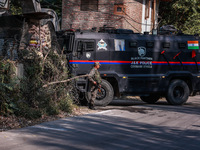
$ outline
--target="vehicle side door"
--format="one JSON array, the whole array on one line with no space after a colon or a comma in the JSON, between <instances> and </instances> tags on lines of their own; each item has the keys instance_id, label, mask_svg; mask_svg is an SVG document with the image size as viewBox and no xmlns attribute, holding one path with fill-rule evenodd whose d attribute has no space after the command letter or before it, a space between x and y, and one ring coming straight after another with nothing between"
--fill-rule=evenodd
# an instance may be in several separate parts
<instances>
[{"instance_id":1,"label":"vehicle side door","mask_svg":"<svg viewBox=\"0 0 200 150\"><path fill-rule=\"evenodd\" d=\"M77 39L76 42L76 48L74 54L75 57L74 58L73 62L72 62L75 66L77 68L76 71L79 75L83 74L87 74L91 68L91 67L93 63L93 61L95 57L95 53L94 53L96 48L96 44L95 40L81 39Z\"/></svg>"}]
</instances>

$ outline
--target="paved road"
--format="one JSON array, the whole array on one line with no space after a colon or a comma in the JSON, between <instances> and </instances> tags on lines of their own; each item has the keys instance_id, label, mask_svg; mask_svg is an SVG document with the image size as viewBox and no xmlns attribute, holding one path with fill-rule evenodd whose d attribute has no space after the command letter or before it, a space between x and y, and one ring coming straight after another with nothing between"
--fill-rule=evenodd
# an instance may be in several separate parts
<instances>
[{"instance_id":1,"label":"paved road","mask_svg":"<svg viewBox=\"0 0 200 150\"><path fill-rule=\"evenodd\" d=\"M137 101L129 101L125 103L121 101L118 101L109 106L105 107L99 108L100 111L92 114L76 117L67 118L34 126L18 130L13 130L0 133L0 150L75 150L73 149L82 150L157 150L200 150L200 96L195 97L190 99L186 105L182 106L174 106L168 105L164 100L155 105L144 104L143 102Z\"/></svg>"}]
</instances>

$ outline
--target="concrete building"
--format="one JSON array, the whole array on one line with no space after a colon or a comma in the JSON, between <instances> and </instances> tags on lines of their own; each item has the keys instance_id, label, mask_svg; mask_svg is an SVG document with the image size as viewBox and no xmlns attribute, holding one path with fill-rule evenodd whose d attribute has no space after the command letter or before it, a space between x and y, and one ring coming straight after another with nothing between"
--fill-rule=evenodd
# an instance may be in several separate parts
<instances>
[{"instance_id":1,"label":"concrete building","mask_svg":"<svg viewBox=\"0 0 200 150\"><path fill-rule=\"evenodd\" d=\"M157 22L158 18L157 16L159 0L63 0L62 7L62 29L68 29L72 28L76 29L87 30L95 27L99 28L105 25L108 27L112 27L126 29L131 29L135 32L142 33L146 31L151 32L153 28L157 28Z\"/></svg>"}]
</instances>

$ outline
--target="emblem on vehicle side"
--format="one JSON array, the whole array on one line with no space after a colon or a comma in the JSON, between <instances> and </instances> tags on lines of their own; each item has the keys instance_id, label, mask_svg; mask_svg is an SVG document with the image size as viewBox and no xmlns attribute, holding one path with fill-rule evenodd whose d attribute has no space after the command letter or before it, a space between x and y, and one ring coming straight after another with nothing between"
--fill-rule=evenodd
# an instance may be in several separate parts
<instances>
[{"instance_id":1,"label":"emblem on vehicle side","mask_svg":"<svg viewBox=\"0 0 200 150\"><path fill-rule=\"evenodd\" d=\"M91 57L91 53L89 52L86 53L86 58L90 58Z\"/></svg>"},{"instance_id":2,"label":"emblem on vehicle side","mask_svg":"<svg viewBox=\"0 0 200 150\"><path fill-rule=\"evenodd\" d=\"M139 56L144 57L146 54L146 48L144 47L138 47L138 52Z\"/></svg>"},{"instance_id":3,"label":"emblem on vehicle side","mask_svg":"<svg viewBox=\"0 0 200 150\"><path fill-rule=\"evenodd\" d=\"M107 50L107 43L102 39L98 42L97 47L98 45L98 50L102 49Z\"/></svg>"}]
</instances>

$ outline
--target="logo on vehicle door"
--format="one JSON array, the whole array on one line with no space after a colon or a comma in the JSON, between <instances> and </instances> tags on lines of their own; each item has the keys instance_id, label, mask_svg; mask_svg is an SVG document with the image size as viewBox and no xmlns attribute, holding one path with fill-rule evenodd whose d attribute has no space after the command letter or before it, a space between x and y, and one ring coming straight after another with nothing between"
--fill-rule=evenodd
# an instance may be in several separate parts
<instances>
[{"instance_id":1,"label":"logo on vehicle door","mask_svg":"<svg viewBox=\"0 0 200 150\"><path fill-rule=\"evenodd\" d=\"M144 47L138 47L138 53L140 57L144 57L146 54L146 48Z\"/></svg>"}]
</instances>

